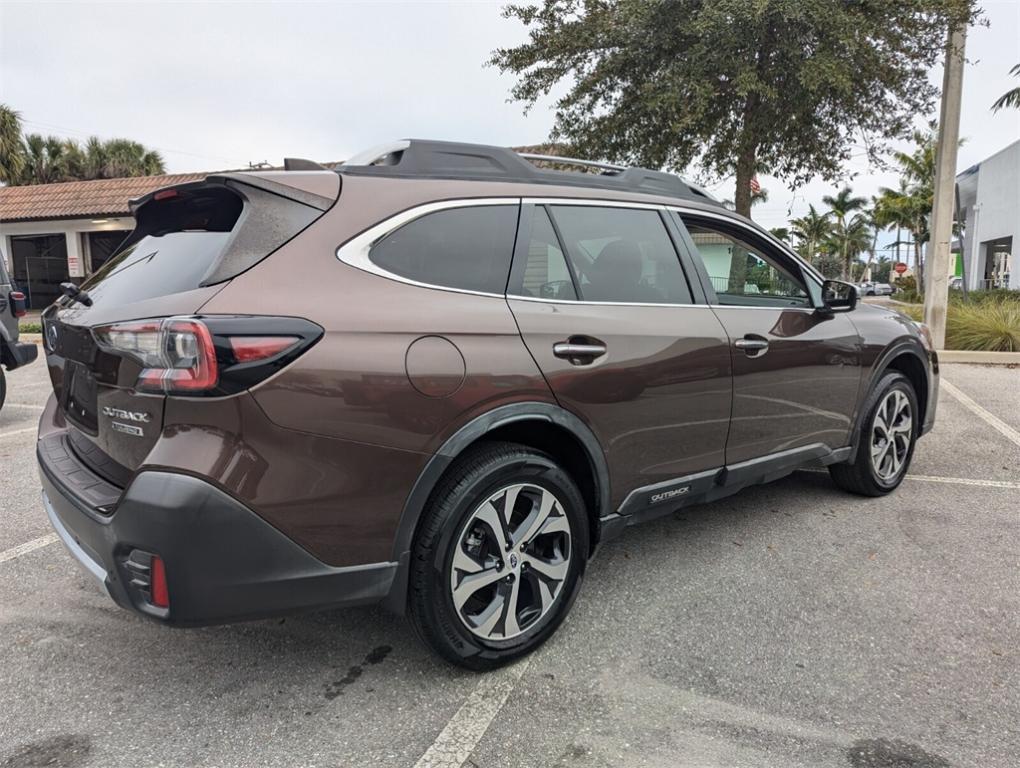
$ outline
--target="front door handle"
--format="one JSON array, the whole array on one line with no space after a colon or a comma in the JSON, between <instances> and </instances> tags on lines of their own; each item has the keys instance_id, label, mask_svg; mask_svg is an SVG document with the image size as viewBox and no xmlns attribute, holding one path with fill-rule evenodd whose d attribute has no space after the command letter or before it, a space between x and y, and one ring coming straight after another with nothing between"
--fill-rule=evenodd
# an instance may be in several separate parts
<instances>
[{"instance_id":1,"label":"front door handle","mask_svg":"<svg viewBox=\"0 0 1020 768\"><path fill-rule=\"evenodd\" d=\"M553 352L555 356L565 359L575 365L585 365L606 354L608 348L604 343L594 339L572 337L568 341L558 342L553 345Z\"/></svg>"},{"instance_id":2,"label":"front door handle","mask_svg":"<svg viewBox=\"0 0 1020 768\"><path fill-rule=\"evenodd\" d=\"M734 346L744 351L749 357L756 357L765 353L769 347L769 341L763 337L749 334L744 337L736 340Z\"/></svg>"}]
</instances>

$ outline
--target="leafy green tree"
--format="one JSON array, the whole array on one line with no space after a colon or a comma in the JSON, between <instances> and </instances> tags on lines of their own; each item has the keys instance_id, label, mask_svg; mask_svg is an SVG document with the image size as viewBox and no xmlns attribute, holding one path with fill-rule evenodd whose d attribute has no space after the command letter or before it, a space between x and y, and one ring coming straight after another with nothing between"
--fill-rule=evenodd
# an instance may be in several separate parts
<instances>
[{"instance_id":1,"label":"leafy green tree","mask_svg":"<svg viewBox=\"0 0 1020 768\"><path fill-rule=\"evenodd\" d=\"M0 182L10 184L19 178L24 171L25 159L22 146L22 127L20 113L5 104L0 104Z\"/></svg>"},{"instance_id":2,"label":"leafy green tree","mask_svg":"<svg viewBox=\"0 0 1020 768\"><path fill-rule=\"evenodd\" d=\"M735 176L734 202L739 214L751 214L751 180L758 171L801 183L814 176L837 179L856 142L862 141L875 159L885 151L887 140L904 134L916 115L930 112L937 92L926 73L944 52L945 33L951 24L969 23L979 14L972 0L912 0L908 3L854 0L543 0L539 3L507 5L503 15L526 24L530 38L521 45L495 50L490 63L519 77L510 94L528 107L565 83L566 92L558 96L552 137L586 154L653 167L682 169L695 160L709 173Z\"/></svg>"},{"instance_id":3,"label":"leafy green tree","mask_svg":"<svg viewBox=\"0 0 1020 768\"><path fill-rule=\"evenodd\" d=\"M993 103L992 110L996 112L1003 108L1011 108L1020 109L1020 87L1016 87L1008 91ZM1020 63L1010 69L1011 75L1020 77Z\"/></svg>"}]
</instances>

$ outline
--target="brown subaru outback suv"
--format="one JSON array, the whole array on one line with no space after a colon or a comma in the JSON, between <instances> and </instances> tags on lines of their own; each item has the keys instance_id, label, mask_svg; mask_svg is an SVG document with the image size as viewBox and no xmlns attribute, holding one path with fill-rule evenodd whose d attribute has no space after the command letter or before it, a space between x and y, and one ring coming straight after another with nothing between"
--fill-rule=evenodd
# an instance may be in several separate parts
<instances>
[{"instance_id":1,"label":"brown subaru outback suv","mask_svg":"<svg viewBox=\"0 0 1020 768\"><path fill-rule=\"evenodd\" d=\"M917 439L933 425L938 363L924 328L895 313L858 303L854 286L826 280L768 233L672 174L521 155L505 148L406 140L357 157L333 171L293 162L287 172L227 173L155 192L133 202L136 227L107 265L43 313L45 351L54 391L41 419L38 447L45 510L57 534L104 591L121 606L171 625L200 625L336 606L378 603L407 614L422 638L444 658L472 668L490 668L534 649L554 632L570 609L593 551L627 526L779 478L806 464L827 465L837 486L872 497L891 492L902 481Z\"/></svg>"}]
</instances>

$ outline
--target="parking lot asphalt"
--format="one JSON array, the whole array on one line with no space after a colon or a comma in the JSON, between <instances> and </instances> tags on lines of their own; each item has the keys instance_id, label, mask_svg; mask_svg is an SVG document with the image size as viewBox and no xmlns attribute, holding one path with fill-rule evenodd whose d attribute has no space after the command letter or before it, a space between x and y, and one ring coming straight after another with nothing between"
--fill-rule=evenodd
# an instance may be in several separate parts
<instances>
[{"instance_id":1,"label":"parking lot asphalt","mask_svg":"<svg viewBox=\"0 0 1020 768\"><path fill-rule=\"evenodd\" d=\"M0 414L0 766L517 766L747 766L885 768L1017 766L1020 743L1020 369L944 365L937 427L918 444L910 478L889 498L863 499L838 491L823 472L806 472L630 530L592 560L580 598L558 634L532 657L496 674L476 675L447 666L424 650L403 620L376 609L360 609L205 629L173 630L127 614L97 593L52 536L40 505L34 457L35 424L49 391L44 365L10 373L8 403Z\"/></svg>"}]
</instances>

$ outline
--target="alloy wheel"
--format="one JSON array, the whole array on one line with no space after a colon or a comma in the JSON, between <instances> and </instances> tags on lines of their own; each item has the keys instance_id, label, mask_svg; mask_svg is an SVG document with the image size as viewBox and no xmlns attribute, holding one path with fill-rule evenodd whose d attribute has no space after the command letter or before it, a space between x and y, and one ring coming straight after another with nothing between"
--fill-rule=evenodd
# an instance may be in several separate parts
<instances>
[{"instance_id":1,"label":"alloy wheel","mask_svg":"<svg viewBox=\"0 0 1020 768\"><path fill-rule=\"evenodd\" d=\"M458 535L451 567L450 586L453 604L462 622L473 634L486 640L507 640L522 634L547 615L563 590L570 569L572 542L570 523L561 502L551 491L538 485L523 483L502 488L488 498L471 513Z\"/></svg>"},{"instance_id":2,"label":"alloy wheel","mask_svg":"<svg viewBox=\"0 0 1020 768\"><path fill-rule=\"evenodd\" d=\"M907 457L911 445L912 429L912 410L910 402L905 393L898 389L893 389L884 397L875 414L871 432L871 448L870 452L872 467L876 475L884 482L892 482L899 474Z\"/></svg>"}]
</instances>

